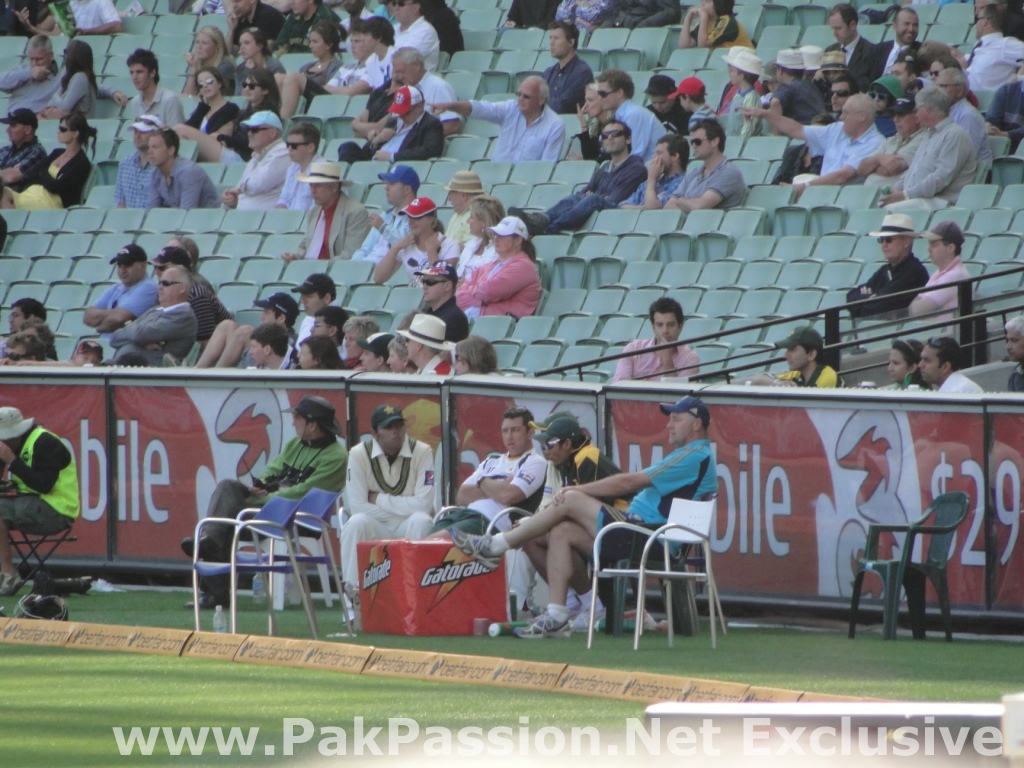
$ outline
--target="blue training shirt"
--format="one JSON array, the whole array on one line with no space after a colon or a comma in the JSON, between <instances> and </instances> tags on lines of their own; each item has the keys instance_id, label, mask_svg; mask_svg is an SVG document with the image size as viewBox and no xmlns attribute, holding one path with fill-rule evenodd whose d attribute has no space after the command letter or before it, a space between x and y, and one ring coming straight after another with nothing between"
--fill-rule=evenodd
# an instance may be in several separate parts
<instances>
[{"instance_id":1,"label":"blue training shirt","mask_svg":"<svg viewBox=\"0 0 1024 768\"><path fill-rule=\"evenodd\" d=\"M662 524L667 520L672 501L677 498L692 499L717 491L717 476L710 441L706 439L692 442L675 450L660 462L644 470L653 485L638 492L631 503L628 512L642 518L645 523Z\"/></svg>"}]
</instances>

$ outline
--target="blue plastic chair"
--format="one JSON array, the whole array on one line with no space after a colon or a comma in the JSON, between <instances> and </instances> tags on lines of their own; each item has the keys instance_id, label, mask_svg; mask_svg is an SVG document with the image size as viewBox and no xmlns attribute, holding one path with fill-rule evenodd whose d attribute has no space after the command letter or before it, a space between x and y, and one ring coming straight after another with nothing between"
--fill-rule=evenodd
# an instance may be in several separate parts
<instances>
[{"instance_id":1,"label":"blue plastic chair","mask_svg":"<svg viewBox=\"0 0 1024 768\"><path fill-rule=\"evenodd\" d=\"M243 509L238 518L206 518L197 522L193 541L200 542L204 528L213 524L224 524L234 527L230 561L226 563L201 560L199 556L200 547L196 546L193 558L193 588L195 628L200 631L199 578L230 575L231 608L230 613L230 631L234 634L237 630L238 573L293 574L299 581L300 598L308 621L313 639L318 639L318 628L304 573L298 566L293 531L295 520L301 501L271 497L261 509ZM274 636L275 623L273 607L274 580L269 578L267 608L268 634ZM238 552L242 531L249 531L256 543L255 551ZM273 542L283 542L287 555L275 555ZM263 543L270 543L269 551L264 551Z\"/></svg>"}]
</instances>

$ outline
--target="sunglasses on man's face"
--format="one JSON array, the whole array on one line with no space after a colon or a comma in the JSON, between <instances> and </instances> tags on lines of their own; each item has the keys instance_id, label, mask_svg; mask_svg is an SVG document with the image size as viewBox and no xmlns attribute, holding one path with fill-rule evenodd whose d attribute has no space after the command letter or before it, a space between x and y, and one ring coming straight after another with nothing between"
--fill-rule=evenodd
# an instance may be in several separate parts
<instances>
[{"instance_id":1,"label":"sunglasses on man's face","mask_svg":"<svg viewBox=\"0 0 1024 768\"><path fill-rule=\"evenodd\" d=\"M697 147L701 146L704 142L704 140L699 138L694 138L689 140L692 146Z\"/></svg>"},{"instance_id":2,"label":"sunglasses on man's face","mask_svg":"<svg viewBox=\"0 0 1024 768\"><path fill-rule=\"evenodd\" d=\"M260 132L270 127L268 126L255 126L247 128L247 132L251 134Z\"/></svg>"},{"instance_id":3,"label":"sunglasses on man's face","mask_svg":"<svg viewBox=\"0 0 1024 768\"><path fill-rule=\"evenodd\" d=\"M831 94L833 97L837 97L844 98L848 97L852 94L850 90L840 90L838 91L832 91Z\"/></svg>"},{"instance_id":4,"label":"sunglasses on man's face","mask_svg":"<svg viewBox=\"0 0 1024 768\"><path fill-rule=\"evenodd\" d=\"M421 283L422 286L432 287L440 284L440 283L446 281L436 280L422 280Z\"/></svg>"},{"instance_id":5,"label":"sunglasses on man's face","mask_svg":"<svg viewBox=\"0 0 1024 768\"><path fill-rule=\"evenodd\" d=\"M242 89L254 89L259 87L257 83L253 81L244 81L242 85Z\"/></svg>"},{"instance_id":6,"label":"sunglasses on man's face","mask_svg":"<svg viewBox=\"0 0 1024 768\"><path fill-rule=\"evenodd\" d=\"M287 149L295 150L304 145L311 144L311 142L286 142Z\"/></svg>"},{"instance_id":7,"label":"sunglasses on man's face","mask_svg":"<svg viewBox=\"0 0 1024 768\"><path fill-rule=\"evenodd\" d=\"M620 137L624 135L624 130L612 130L610 131L602 132L600 135L603 140L612 139Z\"/></svg>"}]
</instances>

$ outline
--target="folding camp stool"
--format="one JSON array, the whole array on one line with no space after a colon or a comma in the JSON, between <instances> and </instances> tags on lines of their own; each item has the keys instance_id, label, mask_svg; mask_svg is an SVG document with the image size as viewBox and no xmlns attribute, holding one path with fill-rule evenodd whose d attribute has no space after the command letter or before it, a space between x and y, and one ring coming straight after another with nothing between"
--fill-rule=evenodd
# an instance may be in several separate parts
<instances>
[{"instance_id":1,"label":"folding camp stool","mask_svg":"<svg viewBox=\"0 0 1024 768\"><path fill-rule=\"evenodd\" d=\"M77 542L77 537L72 534L74 527L70 527L58 533L45 535L34 535L15 530L9 530L10 543L18 557L17 570L21 573L24 566L30 569L23 577L25 581L31 580L37 572L43 569L46 562L63 542Z\"/></svg>"}]
</instances>

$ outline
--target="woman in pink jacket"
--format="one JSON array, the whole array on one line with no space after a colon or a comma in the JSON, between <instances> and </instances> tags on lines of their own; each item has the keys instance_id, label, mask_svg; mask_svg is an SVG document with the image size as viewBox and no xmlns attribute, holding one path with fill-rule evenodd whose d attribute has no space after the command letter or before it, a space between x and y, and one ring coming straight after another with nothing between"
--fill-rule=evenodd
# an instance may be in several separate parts
<instances>
[{"instance_id":1,"label":"woman in pink jacket","mask_svg":"<svg viewBox=\"0 0 1024 768\"><path fill-rule=\"evenodd\" d=\"M498 257L496 261L478 268L457 290L456 299L458 306L470 317L493 315L511 315L517 319L534 313L541 297L542 289L536 262L536 253L524 222L516 217L506 217L489 230L493 237L495 251Z\"/></svg>"}]
</instances>

